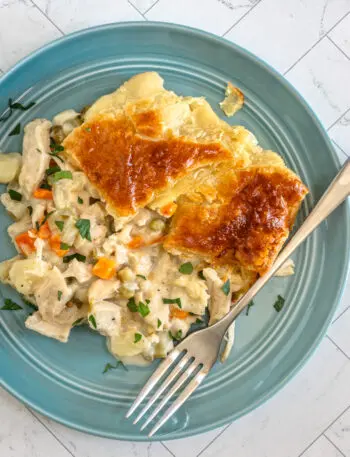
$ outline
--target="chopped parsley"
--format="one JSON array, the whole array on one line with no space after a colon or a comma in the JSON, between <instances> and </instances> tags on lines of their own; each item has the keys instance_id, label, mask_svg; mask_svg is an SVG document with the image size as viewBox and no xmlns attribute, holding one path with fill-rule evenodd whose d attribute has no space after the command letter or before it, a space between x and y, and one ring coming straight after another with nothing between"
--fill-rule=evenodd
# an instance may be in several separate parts
<instances>
[{"instance_id":1,"label":"chopped parsley","mask_svg":"<svg viewBox=\"0 0 350 457\"><path fill-rule=\"evenodd\" d=\"M97 328L95 316L91 314L91 316L90 314L88 318L89 322L93 325L91 326L96 329Z\"/></svg>"},{"instance_id":2,"label":"chopped parsley","mask_svg":"<svg viewBox=\"0 0 350 457\"><path fill-rule=\"evenodd\" d=\"M146 317L150 312L150 310L148 306L149 300L146 300L146 303L141 302L141 300L137 305L134 298L133 297L129 299L127 305L128 309L132 312L139 312L142 317Z\"/></svg>"},{"instance_id":3,"label":"chopped parsley","mask_svg":"<svg viewBox=\"0 0 350 457\"><path fill-rule=\"evenodd\" d=\"M64 147L61 145L57 143L51 138L50 147L51 150L53 155L55 155L59 154L59 153L64 151Z\"/></svg>"},{"instance_id":4,"label":"chopped parsley","mask_svg":"<svg viewBox=\"0 0 350 457\"><path fill-rule=\"evenodd\" d=\"M142 334L139 333L135 333L134 338L134 343L138 343L142 338Z\"/></svg>"},{"instance_id":5,"label":"chopped parsley","mask_svg":"<svg viewBox=\"0 0 350 457\"><path fill-rule=\"evenodd\" d=\"M36 311L38 310L38 307L36 305L29 301L24 299L22 299L25 304L31 308Z\"/></svg>"},{"instance_id":6,"label":"chopped parsley","mask_svg":"<svg viewBox=\"0 0 350 457\"><path fill-rule=\"evenodd\" d=\"M91 128L89 127L88 127L84 129L86 130L84 131L91 132Z\"/></svg>"},{"instance_id":7,"label":"chopped parsley","mask_svg":"<svg viewBox=\"0 0 350 457\"><path fill-rule=\"evenodd\" d=\"M62 297L62 291L59 290L57 293L58 302L59 301L60 301Z\"/></svg>"},{"instance_id":8,"label":"chopped parsley","mask_svg":"<svg viewBox=\"0 0 350 457\"><path fill-rule=\"evenodd\" d=\"M280 295L278 295L277 299L273 305L276 311L279 312L281 311L284 305L285 301L285 299Z\"/></svg>"},{"instance_id":9,"label":"chopped parsley","mask_svg":"<svg viewBox=\"0 0 350 457\"><path fill-rule=\"evenodd\" d=\"M250 309L250 308L254 306L254 302L252 299L248 304L246 310L246 314L248 317Z\"/></svg>"},{"instance_id":10,"label":"chopped parsley","mask_svg":"<svg viewBox=\"0 0 350 457\"><path fill-rule=\"evenodd\" d=\"M76 253L66 256L63 257L63 263L68 263L74 259L76 259L81 262L85 262L86 260L86 256L83 255L78 253Z\"/></svg>"},{"instance_id":11,"label":"chopped parsley","mask_svg":"<svg viewBox=\"0 0 350 457\"><path fill-rule=\"evenodd\" d=\"M138 306L135 301L134 297L133 297L128 300L127 306L131 312L137 312L138 310Z\"/></svg>"},{"instance_id":12,"label":"chopped parsley","mask_svg":"<svg viewBox=\"0 0 350 457\"><path fill-rule=\"evenodd\" d=\"M21 201L22 199L22 194L16 191L17 190L10 189L8 192L11 199L17 201Z\"/></svg>"},{"instance_id":13,"label":"chopped parsley","mask_svg":"<svg viewBox=\"0 0 350 457\"><path fill-rule=\"evenodd\" d=\"M188 275L192 273L193 271L193 266L191 262L185 262L187 263L183 263L179 268L179 271L180 273Z\"/></svg>"},{"instance_id":14,"label":"chopped parsley","mask_svg":"<svg viewBox=\"0 0 350 457\"><path fill-rule=\"evenodd\" d=\"M203 273L203 270L202 270L198 272L198 277L203 280L205 280L206 279Z\"/></svg>"},{"instance_id":15,"label":"chopped parsley","mask_svg":"<svg viewBox=\"0 0 350 457\"><path fill-rule=\"evenodd\" d=\"M56 159L57 159L63 163L64 163L64 159L63 161L62 157L59 156L58 153L49 153L49 155L55 158Z\"/></svg>"},{"instance_id":16,"label":"chopped parsley","mask_svg":"<svg viewBox=\"0 0 350 457\"><path fill-rule=\"evenodd\" d=\"M80 318L73 322L72 326L74 327L75 326L79 325L84 319L83 317L81 318Z\"/></svg>"},{"instance_id":17,"label":"chopped parsley","mask_svg":"<svg viewBox=\"0 0 350 457\"><path fill-rule=\"evenodd\" d=\"M48 219L55 211L54 210L46 214L40 224L37 224L37 229L39 230L41 226L45 224Z\"/></svg>"},{"instance_id":18,"label":"chopped parsley","mask_svg":"<svg viewBox=\"0 0 350 457\"><path fill-rule=\"evenodd\" d=\"M49 176L57 172L61 171L61 168L60 167L56 165L56 166L49 167L45 172L47 176Z\"/></svg>"},{"instance_id":19,"label":"chopped parsley","mask_svg":"<svg viewBox=\"0 0 350 457\"><path fill-rule=\"evenodd\" d=\"M158 318L157 323L157 328L161 328L160 327L162 324L161 320Z\"/></svg>"},{"instance_id":20,"label":"chopped parsley","mask_svg":"<svg viewBox=\"0 0 350 457\"><path fill-rule=\"evenodd\" d=\"M22 307L10 299L5 299L4 302L5 303L2 307L1 310L18 310L23 309Z\"/></svg>"},{"instance_id":21,"label":"chopped parsley","mask_svg":"<svg viewBox=\"0 0 350 457\"><path fill-rule=\"evenodd\" d=\"M138 274L136 274L136 277L139 277L145 280L147 280L147 279L144 275Z\"/></svg>"},{"instance_id":22,"label":"chopped parsley","mask_svg":"<svg viewBox=\"0 0 350 457\"><path fill-rule=\"evenodd\" d=\"M138 306L138 310L142 317L146 317L150 312L150 310L148 306L149 305L142 302L139 302Z\"/></svg>"},{"instance_id":23,"label":"chopped parsley","mask_svg":"<svg viewBox=\"0 0 350 457\"><path fill-rule=\"evenodd\" d=\"M7 121L5 120L9 119L13 112L13 110L18 110L25 111L29 109L36 104L34 103L36 102L31 102L26 106L25 106L18 102L13 103L12 100L12 98L9 98L8 103L9 112L5 115L4 115L0 118L0 122Z\"/></svg>"},{"instance_id":24,"label":"chopped parsley","mask_svg":"<svg viewBox=\"0 0 350 457\"><path fill-rule=\"evenodd\" d=\"M181 329L179 330L175 333L175 335L172 334L170 330L168 333L169 335L172 340L178 341L182 339L182 331Z\"/></svg>"},{"instance_id":25,"label":"chopped parsley","mask_svg":"<svg viewBox=\"0 0 350 457\"><path fill-rule=\"evenodd\" d=\"M226 296L228 296L230 292L230 280L228 279L223 285L221 288L221 289Z\"/></svg>"},{"instance_id":26,"label":"chopped parsley","mask_svg":"<svg viewBox=\"0 0 350 457\"><path fill-rule=\"evenodd\" d=\"M42 189L52 190L52 186L46 182L44 181L40 186L41 190Z\"/></svg>"},{"instance_id":27,"label":"chopped parsley","mask_svg":"<svg viewBox=\"0 0 350 457\"><path fill-rule=\"evenodd\" d=\"M55 221L55 224L62 233L64 226L64 221Z\"/></svg>"},{"instance_id":28,"label":"chopped parsley","mask_svg":"<svg viewBox=\"0 0 350 457\"><path fill-rule=\"evenodd\" d=\"M89 241L91 241L90 227L90 220L88 219L78 219L75 225L75 226L79 231L81 238L86 239Z\"/></svg>"},{"instance_id":29,"label":"chopped parsley","mask_svg":"<svg viewBox=\"0 0 350 457\"><path fill-rule=\"evenodd\" d=\"M105 373L113 369L117 369L120 366L122 366L126 372L127 371L129 370L127 368L122 361L117 361L116 365L113 365L109 363L106 364L104 369L102 373L104 374Z\"/></svg>"},{"instance_id":30,"label":"chopped parsley","mask_svg":"<svg viewBox=\"0 0 350 457\"><path fill-rule=\"evenodd\" d=\"M197 318L195 322L196 324L200 324L204 322L199 318Z\"/></svg>"},{"instance_id":31,"label":"chopped parsley","mask_svg":"<svg viewBox=\"0 0 350 457\"><path fill-rule=\"evenodd\" d=\"M67 244L62 242L60 244L60 249L63 250L69 250L70 248L71 247Z\"/></svg>"},{"instance_id":32,"label":"chopped parsley","mask_svg":"<svg viewBox=\"0 0 350 457\"><path fill-rule=\"evenodd\" d=\"M12 103L12 99L10 97L8 103L9 108L15 110L26 111L28 110L36 104L35 102L31 102L27 105L25 106L18 102Z\"/></svg>"},{"instance_id":33,"label":"chopped parsley","mask_svg":"<svg viewBox=\"0 0 350 457\"><path fill-rule=\"evenodd\" d=\"M177 304L179 308L182 308L181 299L179 298L172 299L168 298L163 298L162 300L164 304Z\"/></svg>"},{"instance_id":34,"label":"chopped parsley","mask_svg":"<svg viewBox=\"0 0 350 457\"><path fill-rule=\"evenodd\" d=\"M62 179L73 179L72 174L72 172L70 171L64 170L60 170L62 171L58 171L53 174L52 177L53 182L56 182Z\"/></svg>"},{"instance_id":35,"label":"chopped parsley","mask_svg":"<svg viewBox=\"0 0 350 457\"><path fill-rule=\"evenodd\" d=\"M19 134L20 134L21 129L21 125L22 124L18 123L9 134L9 136L15 136Z\"/></svg>"},{"instance_id":36,"label":"chopped parsley","mask_svg":"<svg viewBox=\"0 0 350 457\"><path fill-rule=\"evenodd\" d=\"M84 202L82 198L78 196L77 201L79 204L83 204Z\"/></svg>"}]
</instances>

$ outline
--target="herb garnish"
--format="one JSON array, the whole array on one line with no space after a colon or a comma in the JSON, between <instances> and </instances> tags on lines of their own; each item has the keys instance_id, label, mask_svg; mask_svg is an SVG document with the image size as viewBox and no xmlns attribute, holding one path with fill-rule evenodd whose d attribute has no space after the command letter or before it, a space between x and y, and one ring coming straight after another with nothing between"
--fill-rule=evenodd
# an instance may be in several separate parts
<instances>
[{"instance_id":1,"label":"herb garnish","mask_svg":"<svg viewBox=\"0 0 350 457\"><path fill-rule=\"evenodd\" d=\"M70 248L70 246L66 243L61 242L60 245L60 249L63 250L69 250Z\"/></svg>"},{"instance_id":2,"label":"herb garnish","mask_svg":"<svg viewBox=\"0 0 350 457\"><path fill-rule=\"evenodd\" d=\"M277 299L273 306L277 312L280 312L284 306L285 300L281 295L278 295Z\"/></svg>"},{"instance_id":3,"label":"herb garnish","mask_svg":"<svg viewBox=\"0 0 350 457\"><path fill-rule=\"evenodd\" d=\"M9 134L9 136L15 136L19 134L20 134L21 129L21 125L22 124L18 123Z\"/></svg>"},{"instance_id":4,"label":"herb garnish","mask_svg":"<svg viewBox=\"0 0 350 457\"><path fill-rule=\"evenodd\" d=\"M47 176L49 176L57 172L61 171L61 168L60 167L56 165L56 166L49 167L45 172Z\"/></svg>"},{"instance_id":5,"label":"herb garnish","mask_svg":"<svg viewBox=\"0 0 350 457\"><path fill-rule=\"evenodd\" d=\"M134 343L135 343L139 342L142 338L142 334L138 333L135 333L134 338Z\"/></svg>"},{"instance_id":6,"label":"herb garnish","mask_svg":"<svg viewBox=\"0 0 350 457\"><path fill-rule=\"evenodd\" d=\"M179 308L182 308L181 300L180 298L172 299L167 298L163 298L162 300L164 304L177 304Z\"/></svg>"},{"instance_id":7,"label":"herb garnish","mask_svg":"<svg viewBox=\"0 0 350 457\"><path fill-rule=\"evenodd\" d=\"M11 189L10 188L8 192L11 199L17 201L21 201L22 199L22 194L16 191L16 190Z\"/></svg>"},{"instance_id":8,"label":"herb garnish","mask_svg":"<svg viewBox=\"0 0 350 457\"><path fill-rule=\"evenodd\" d=\"M31 308L36 311L38 310L38 307L36 305L29 301L24 299L21 300L25 303L25 304Z\"/></svg>"},{"instance_id":9,"label":"herb garnish","mask_svg":"<svg viewBox=\"0 0 350 457\"><path fill-rule=\"evenodd\" d=\"M72 172L70 171L64 170L63 170L55 172L52 176L52 181L55 182L56 182L62 179L73 179L72 174Z\"/></svg>"},{"instance_id":10,"label":"herb garnish","mask_svg":"<svg viewBox=\"0 0 350 457\"><path fill-rule=\"evenodd\" d=\"M117 369L120 365L121 366L123 367L125 371L128 371L127 367L125 366L123 362L119 360L120 361L117 361L116 365L113 365L109 363L106 364L104 369L102 373L104 374L105 373L113 369Z\"/></svg>"},{"instance_id":11,"label":"herb garnish","mask_svg":"<svg viewBox=\"0 0 350 457\"><path fill-rule=\"evenodd\" d=\"M66 256L63 257L63 263L68 263L74 259L76 259L81 262L85 262L86 260L86 256L83 255L78 253L76 253Z\"/></svg>"},{"instance_id":12,"label":"herb garnish","mask_svg":"<svg viewBox=\"0 0 350 457\"><path fill-rule=\"evenodd\" d=\"M223 285L221 288L221 289L226 296L228 296L230 292L230 280L228 279Z\"/></svg>"},{"instance_id":13,"label":"herb garnish","mask_svg":"<svg viewBox=\"0 0 350 457\"><path fill-rule=\"evenodd\" d=\"M157 328L159 328L162 324L161 320L158 318L157 324Z\"/></svg>"},{"instance_id":14,"label":"herb garnish","mask_svg":"<svg viewBox=\"0 0 350 457\"><path fill-rule=\"evenodd\" d=\"M46 214L40 224L38 223L36 227L38 229L40 229L41 226L45 224L48 219L55 211L55 210L52 211Z\"/></svg>"},{"instance_id":15,"label":"herb garnish","mask_svg":"<svg viewBox=\"0 0 350 457\"><path fill-rule=\"evenodd\" d=\"M55 223L59 230L62 232L64 227L64 221L55 221Z\"/></svg>"},{"instance_id":16,"label":"herb garnish","mask_svg":"<svg viewBox=\"0 0 350 457\"><path fill-rule=\"evenodd\" d=\"M81 318L80 318L73 322L72 326L74 326L72 327L76 326L81 323L84 319L83 317Z\"/></svg>"},{"instance_id":17,"label":"herb garnish","mask_svg":"<svg viewBox=\"0 0 350 457\"><path fill-rule=\"evenodd\" d=\"M58 302L59 301L60 301L62 297L62 291L59 290L57 293Z\"/></svg>"},{"instance_id":18,"label":"herb garnish","mask_svg":"<svg viewBox=\"0 0 350 457\"><path fill-rule=\"evenodd\" d=\"M92 325L95 329L97 328L95 316L92 314L90 315L89 315L88 319Z\"/></svg>"},{"instance_id":19,"label":"herb garnish","mask_svg":"<svg viewBox=\"0 0 350 457\"><path fill-rule=\"evenodd\" d=\"M78 196L77 201L79 204L83 204L84 202L82 198Z\"/></svg>"},{"instance_id":20,"label":"herb garnish","mask_svg":"<svg viewBox=\"0 0 350 457\"><path fill-rule=\"evenodd\" d=\"M248 317L250 309L250 308L254 306L254 302L252 299L248 304L246 310L246 314Z\"/></svg>"},{"instance_id":21,"label":"herb garnish","mask_svg":"<svg viewBox=\"0 0 350 457\"><path fill-rule=\"evenodd\" d=\"M191 262L185 262L187 263L183 263L179 268L179 271L180 273L188 275L192 273L193 271L193 266Z\"/></svg>"},{"instance_id":22,"label":"herb garnish","mask_svg":"<svg viewBox=\"0 0 350 457\"><path fill-rule=\"evenodd\" d=\"M18 110L25 111L29 109L36 104L34 103L36 102L31 102L26 106L25 106L18 102L13 103L12 100L12 98L9 98L8 103L9 112L5 115L4 115L0 118L0 122L2 122L8 119L9 119L12 114L13 110Z\"/></svg>"},{"instance_id":23,"label":"herb garnish","mask_svg":"<svg viewBox=\"0 0 350 457\"><path fill-rule=\"evenodd\" d=\"M90 220L88 219L78 219L75 225L75 226L79 231L81 238L86 239L89 241L91 241L90 227Z\"/></svg>"},{"instance_id":24,"label":"herb garnish","mask_svg":"<svg viewBox=\"0 0 350 457\"><path fill-rule=\"evenodd\" d=\"M147 279L144 275L138 274L136 274L136 277L139 277L145 280L147 280Z\"/></svg>"},{"instance_id":25,"label":"herb garnish","mask_svg":"<svg viewBox=\"0 0 350 457\"><path fill-rule=\"evenodd\" d=\"M150 310L148 306L148 304L146 304L140 301L138 305L138 310L142 317L146 317L150 312Z\"/></svg>"},{"instance_id":26,"label":"herb garnish","mask_svg":"<svg viewBox=\"0 0 350 457\"><path fill-rule=\"evenodd\" d=\"M135 297L133 297L128 300L127 306L131 312L139 312L142 317L146 317L150 312L150 310L148 306L149 301L145 303L144 303L140 301L137 305L134 298Z\"/></svg>"},{"instance_id":27,"label":"herb garnish","mask_svg":"<svg viewBox=\"0 0 350 457\"><path fill-rule=\"evenodd\" d=\"M203 273L203 270L202 270L198 272L198 277L203 280L205 280L206 279Z\"/></svg>"},{"instance_id":28,"label":"herb garnish","mask_svg":"<svg viewBox=\"0 0 350 457\"><path fill-rule=\"evenodd\" d=\"M5 299L4 302L5 303L2 307L1 310L18 310L23 309L22 307L10 299Z\"/></svg>"},{"instance_id":29,"label":"herb garnish","mask_svg":"<svg viewBox=\"0 0 350 457\"><path fill-rule=\"evenodd\" d=\"M176 340L174 341L178 341L181 340L182 336L182 331L181 329L177 331L175 335L172 334L170 330L168 333L171 339Z\"/></svg>"}]
</instances>

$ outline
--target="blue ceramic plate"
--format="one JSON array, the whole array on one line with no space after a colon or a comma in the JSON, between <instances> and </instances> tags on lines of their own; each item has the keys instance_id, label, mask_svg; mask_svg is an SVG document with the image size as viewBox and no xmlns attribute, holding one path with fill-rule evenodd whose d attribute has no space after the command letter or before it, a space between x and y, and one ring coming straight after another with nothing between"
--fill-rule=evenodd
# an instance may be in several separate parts
<instances>
[{"instance_id":1,"label":"blue ceramic plate","mask_svg":"<svg viewBox=\"0 0 350 457\"><path fill-rule=\"evenodd\" d=\"M243 109L228 122L244 125L256 135L262 146L279 152L293 170L300 175L311 191L299 214L299 224L339 169L339 163L328 139L318 120L294 89L277 73L246 51L224 40L200 31L170 24L154 23L122 23L86 30L59 40L36 52L21 62L0 80L0 112L4 110L9 96L22 102L37 101L36 105L27 112L17 112L7 121L0 124L0 149L4 151L21 151L21 136L9 137L9 133L18 122L24 124L36 117L52 118L55 113L68 108L78 109L116 88L133 74L155 69L164 77L167 88L184 95L205 96L221 117L218 102L222 99L227 81L231 81L243 90L246 102ZM257 298L255 307L238 319L235 346L229 360L224 365L218 364L205 382L155 439L183 437L213 429L239 417L256 407L280 389L298 370L312 353L324 334L339 300L346 276L349 253L349 209L344 204L304 243L295 256L297 274L286 279L273 279ZM136 440L147 439L123 415L155 367L121 369L102 374L105 363L113 360L106 348L104 338L84 328L74 328L68 344L59 343L25 329L24 320L30 309L16 312L1 311L1 371L6 389L38 411L69 426L91 433L113 438ZM5 231L11 220L1 207L1 259L10 258L15 252ZM285 297L287 303L281 313L277 313L272 306L278 293ZM1 286L2 299L8 297L20 302L20 297L9 287Z\"/></svg>"}]
</instances>

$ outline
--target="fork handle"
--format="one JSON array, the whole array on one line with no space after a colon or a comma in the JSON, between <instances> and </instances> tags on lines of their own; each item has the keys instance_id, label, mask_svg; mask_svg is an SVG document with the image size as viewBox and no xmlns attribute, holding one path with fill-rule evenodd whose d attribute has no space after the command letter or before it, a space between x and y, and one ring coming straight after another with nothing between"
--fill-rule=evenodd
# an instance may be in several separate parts
<instances>
[{"instance_id":1,"label":"fork handle","mask_svg":"<svg viewBox=\"0 0 350 457\"><path fill-rule=\"evenodd\" d=\"M299 229L279 255L270 270L260 277L224 318L214 325L212 328L216 326L220 332L226 330L236 318L241 311L245 308L252 299L284 263L297 248L319 224L325 220L350 194L350 159L347 159L344 165L312 211Z\"/></svg>"}]
</instances>

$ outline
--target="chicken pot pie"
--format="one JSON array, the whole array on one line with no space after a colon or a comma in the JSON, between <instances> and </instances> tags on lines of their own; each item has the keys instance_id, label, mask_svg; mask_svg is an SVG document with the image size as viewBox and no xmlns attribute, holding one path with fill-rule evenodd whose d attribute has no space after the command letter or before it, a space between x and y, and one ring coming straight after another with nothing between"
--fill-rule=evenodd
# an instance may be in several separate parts
<instances>
[{"instance_id":1,"label":"chicken pot pie","mask_svg":"<svg viewBox=\"0 0 350 457\"><path fill-rule=\"evenodd\" d=\"M52 121L37 118L25 126L22 156L16 153L0 154L0 182L8 182L7 192L1 195L1 201L15 222L8 227L8 232L18 252L18 256L0 263L0 280L19 291L37 310L25 320L26 328L66 343L73 327L85 324L106 337L109 350L116 357L130 364L166 356L176 342L185 337L193 324L213 324L224 316L237 298L244 293L257 278L269 269L288 236L300 205L308 189L275 152L262 150L252 133L240 126L232 127L218 117L204 98L183 97L165 89L160 74L150 72L134 76L113 93L102 97L81 113L70 110L57 114ZM233 329L230 329L225 358L233 342ZM280 275L293 274L293 266L288 264Z\"/></svg>"}]
</instances>

